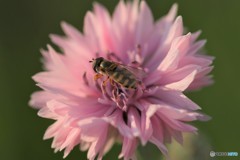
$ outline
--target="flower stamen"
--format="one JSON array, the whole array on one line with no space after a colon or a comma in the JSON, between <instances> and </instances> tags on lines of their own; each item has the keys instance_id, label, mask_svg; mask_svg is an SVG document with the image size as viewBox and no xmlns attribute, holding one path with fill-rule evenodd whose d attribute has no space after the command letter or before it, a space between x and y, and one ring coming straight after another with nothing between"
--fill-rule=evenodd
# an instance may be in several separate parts
<instances>
[{"instance_id":1,"label":"flower stamen","mask_svg":"<svg viewBox=\"0 0 240 160\"><path fill-rule=\"evenodd\" d=\"M114 61L121 62L121 58L117 56L114 52L108 52L107 55L107 59Z\"/></svg>"},{"instance_id":2,"label":"flower stamen","mask_svg":"<svg viewBox=\"0 0 240 160\"><path fill-rule=\"evenodd\" d=\"M89 86L89 83L87 78L86 71L83 73L83 80L86 86Z\"/></svg>"}]
</instances>

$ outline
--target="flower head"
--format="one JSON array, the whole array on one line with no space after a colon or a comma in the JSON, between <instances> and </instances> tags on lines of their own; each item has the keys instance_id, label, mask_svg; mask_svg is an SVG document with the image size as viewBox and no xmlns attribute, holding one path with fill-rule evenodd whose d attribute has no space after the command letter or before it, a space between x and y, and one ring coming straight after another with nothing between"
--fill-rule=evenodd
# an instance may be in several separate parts
<instances>
[{"instance_id":1,"label":"flower head","mask_svg":"<svg viewBox=\"0 0 240 160\"><path fill-rule=\"evenodd\" d=\"M30 105L39 109L38 116L56 120L46 131L44 139L53 138L52 147L57 151L64 150L64 158L68 155L75 145L80 145L81 150L88 150L88 159L93 160L96 156L100 160L115 142L122 142L122 150L118 158L130 159L134 157L134 152L139 144L144 145L149 142L154 144L167 156L167 149L164 143L170 143L172 138L182 143L182 132L196 132L197 128L185 123L196 120L208 120L206 116L195 111L201 108L183 94L183 92L201 88L213 82L208 74L212 69L211 65L213 58L202 53L202 47L206 44L204 40L197 41L200 32L184 34L181 16L176 17L177 5L173 5L168 14L154 22L152 14L145 1L136 0L132 2L120 1L111 17L108 12L102 5L95 3L93 11L86 14L84 22L83 34L65 22L61 24L66 36L50 35L52 41L61 48L62 54L57 52L48 44L48 50L42 50L45 71L32 76L42 90L34 93L31 97ZM107 78L106 74L102 74L102 78L94 79L95 73L90 61L99 57L126 66L134 65L139 70L144 71L145 75L140 79L136 89L127 88L113 80L104 82ZM134 76L136 73L131 72Z\"/></svg>"}]
</instances>

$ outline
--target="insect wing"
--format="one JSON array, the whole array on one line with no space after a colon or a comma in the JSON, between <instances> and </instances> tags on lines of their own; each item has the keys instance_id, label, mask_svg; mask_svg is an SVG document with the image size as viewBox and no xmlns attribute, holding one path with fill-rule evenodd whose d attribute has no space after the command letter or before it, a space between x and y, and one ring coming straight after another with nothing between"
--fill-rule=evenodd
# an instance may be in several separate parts
<instances>
[{"instance_id":1,"label":"insect wing","mask_svg":"<svg viewBox=\"0 0 240 160\"><path fill-rule=\"evenodd\" d=\"M126 69L133 74L136 78L140 80L144 78L145 76L146 78L146 72L142 69L130 66L120 64L122 65L120 66Z\"/></svg>"}]
</instances>

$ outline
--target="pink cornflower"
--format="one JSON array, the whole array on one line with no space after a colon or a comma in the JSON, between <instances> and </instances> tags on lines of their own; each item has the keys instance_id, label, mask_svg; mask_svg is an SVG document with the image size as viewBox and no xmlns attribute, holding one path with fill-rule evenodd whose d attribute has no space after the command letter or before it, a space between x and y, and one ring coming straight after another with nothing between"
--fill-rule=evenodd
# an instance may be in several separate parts
<instances>
[{"instance_id":1,"label":"pink cornflower","mask_svg":"<svg viewBox=\"0 0 240 160\"><path fill-rule=\"evenodd\" d=\"M52 147L57 151L64 150L65 158L75 146L79 144L82 151L88 150L87 158L91 160L96 158L101 159L106 152L110 150L114 143L118 142L122 143L122 149L119 158L130 159L136 158L134 153L139 144L144 145L149 142L154 144L167 156L166 142L170 144L172 137L182 144L182 132L194 132L198 130L185 122L200 120L208 120L206 116L195 111L201 108L182 93L201 88L212 83L212 79L208 75L212 68L213 57L205 55L202 50L206 40L196 40L201 32L189 33L185 34L181 16L176 17L177 5L173 5L168 14L155 22L151 12L145 1L136 0L132 2L120 1L111 16L102 5L95 3L93 11L87 12L84 21L83 34L65 22L61 24L66 36L51 35L51 40L61 48L62 53L58 53L48 44L48 50L42 50L44 67L46 71L34 75L33 79L42 90L31 94L30 106L39 109L38 116L56 120L46 131L44 139L53 138ZM141 80L141 84L135 89L127 89L115 82L107 82L105 87L102 82L108 77L104 76L98 80L94 80L95 73L89 61L98 57L102 57L127 66L133 62L138 65L138 69L142 69L146 74Z\"/></svg>"}]
</instances>

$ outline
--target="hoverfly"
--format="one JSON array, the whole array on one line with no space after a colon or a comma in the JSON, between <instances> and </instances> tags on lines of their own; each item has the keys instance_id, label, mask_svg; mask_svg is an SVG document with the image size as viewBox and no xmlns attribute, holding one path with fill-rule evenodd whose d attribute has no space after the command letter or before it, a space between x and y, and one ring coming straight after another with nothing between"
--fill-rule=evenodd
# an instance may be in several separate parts
<instances>
[{"instance_id":1,"label":"hoverfly","mask_svg":"<svg viewBox=\"0 0 240 160\"><path fill-rule=\"evenodd\" d=\"M113 84L112 81L113 81L128 89L136 89L138 85L140 85L142 84L141 79L145 76L145 72L141 69L121 64L117 62L107 60L102 57L97 57L99 58L94 59L91 61L88 62L92 62L92 66L93 70L97 73L94 77L95 81L96 80L104 75L108 77L107 78L103 83L105 86L106 84L106 83L110 78L111 84Z\"/></svg>"}]
</instances>

